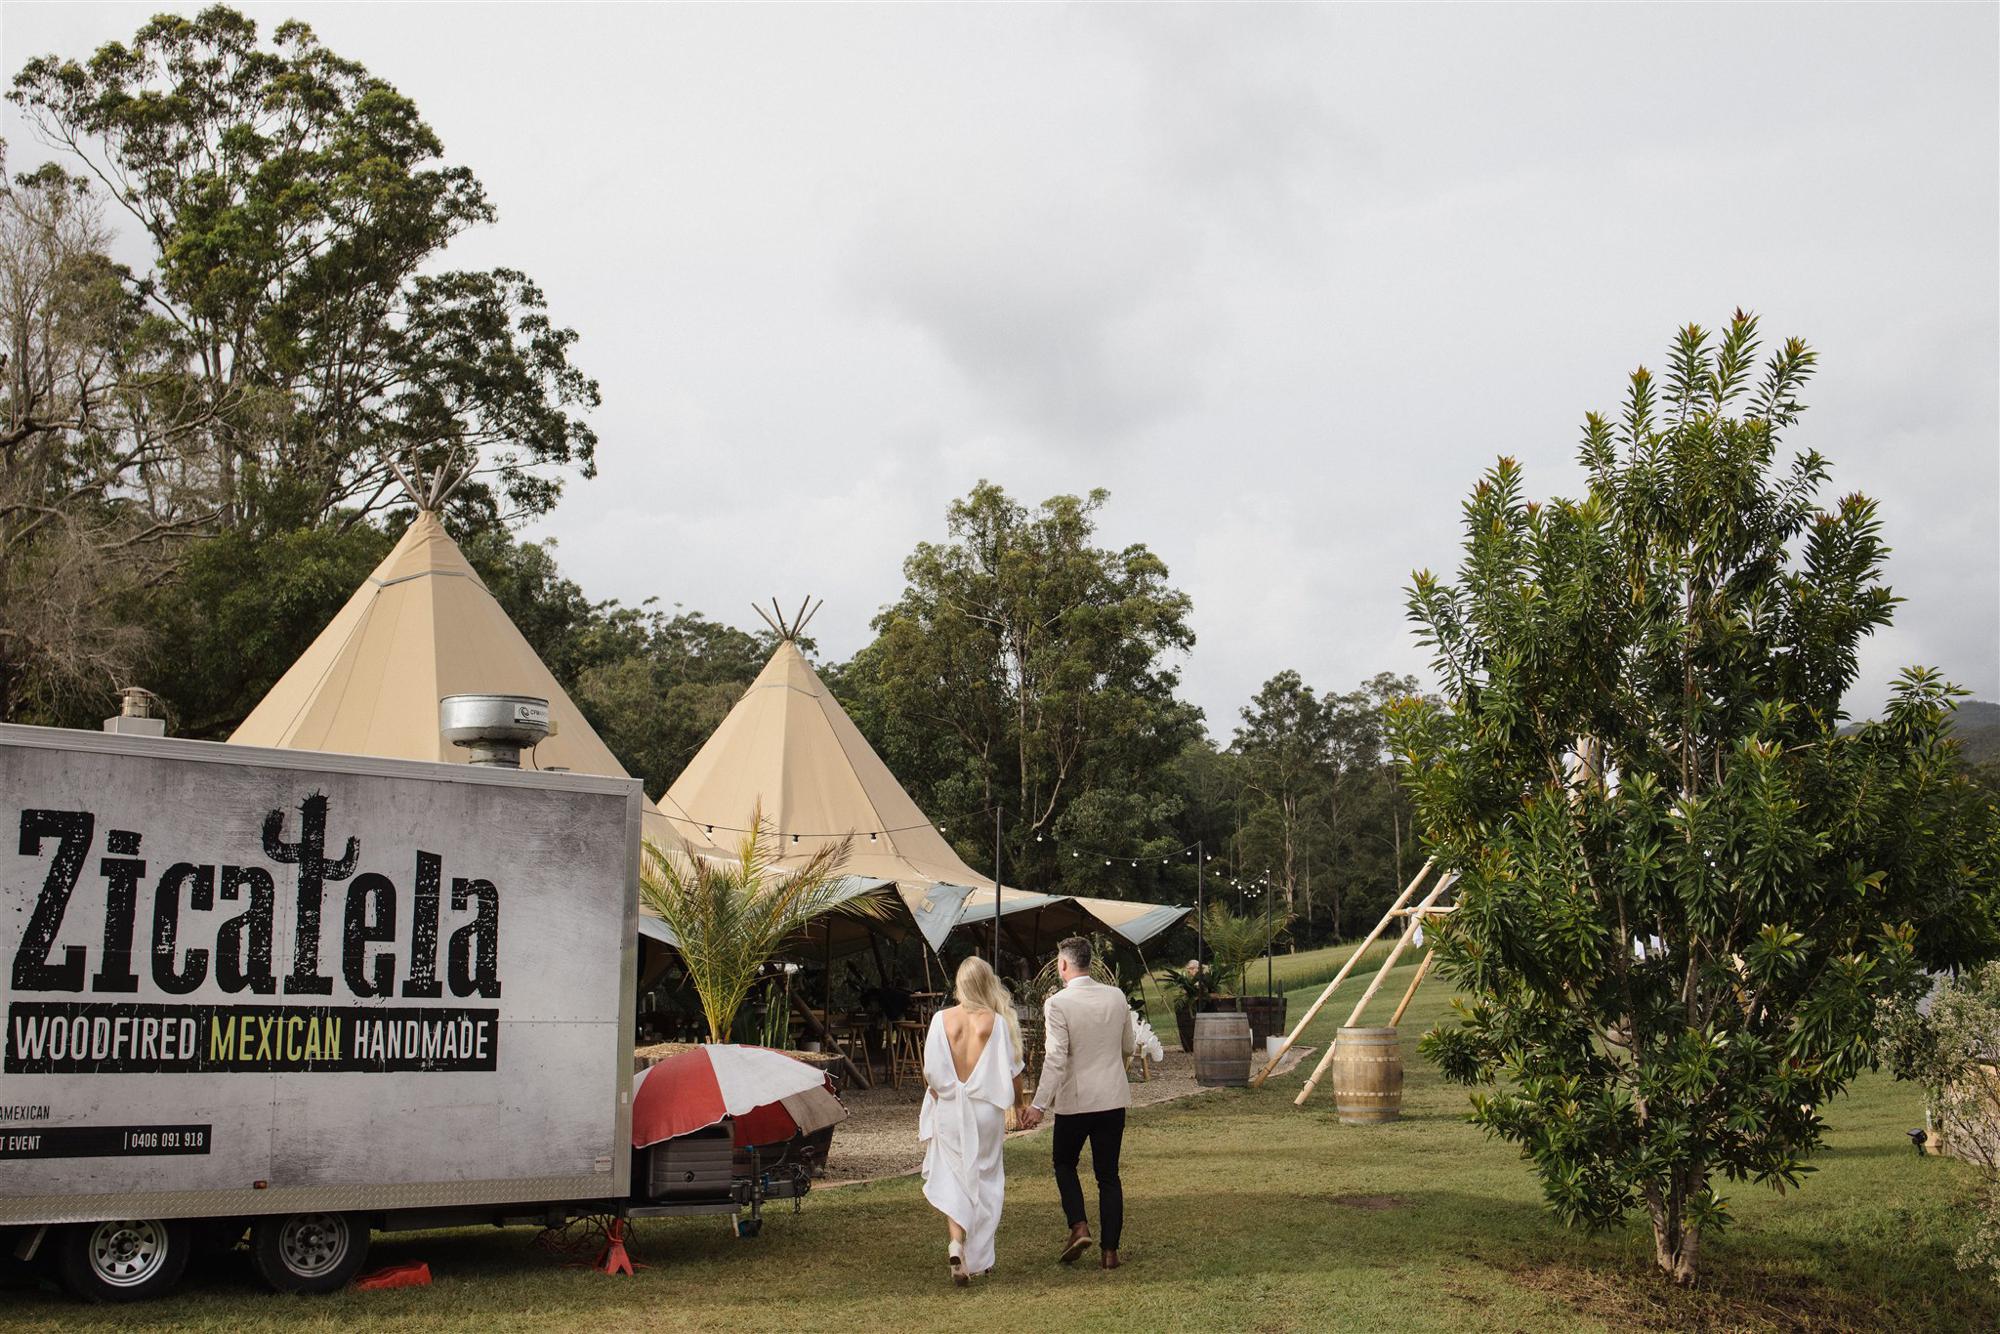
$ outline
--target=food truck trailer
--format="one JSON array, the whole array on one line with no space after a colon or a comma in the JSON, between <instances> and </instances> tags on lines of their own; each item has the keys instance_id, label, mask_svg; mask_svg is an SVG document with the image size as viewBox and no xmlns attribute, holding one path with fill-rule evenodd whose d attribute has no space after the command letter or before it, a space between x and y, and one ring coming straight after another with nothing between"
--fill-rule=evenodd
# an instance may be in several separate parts
<instances>
[{"instance_id":1,"label":"food truck trailer","mask_svg":"<svg viewBox=\"0 0 2000 1334\"><path fill-rule=\"evenodd\" d=\"M0 1256L48 1266L80 1297L117 1301L153 1296L173 1286L203 1238L248 1239L257 1272L279 1291L332 1291L363 1265L371 1231L519 1222L555 1225L583 1215L634 1212L631 1107L636 905L641 794L637 780L245 747L163 738L0 725Z\"/></svg>"}]
</instances>

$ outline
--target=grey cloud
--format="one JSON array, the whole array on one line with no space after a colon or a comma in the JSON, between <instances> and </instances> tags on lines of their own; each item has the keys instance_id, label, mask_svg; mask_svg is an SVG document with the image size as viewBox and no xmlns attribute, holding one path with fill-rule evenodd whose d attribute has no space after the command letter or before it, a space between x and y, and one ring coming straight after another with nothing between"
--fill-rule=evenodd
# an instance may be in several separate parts
<instances>
[{"instance_id":1,"label":"grey cloud","mask_svg":"<svg viewBox=\"0 0 2000 1334\"><path fill-rule=\"evenodd\" d=\"M1026 499L1109 486L1104 539L1152 544L1197 603L1185 689L1223 733L1260 680L1289 665L1331 688L1428 663L1405 625L1401 591L1414 567L1456 567L1460 500L1498 453L1522 458L1533 494L1575 494L1574 446L1584 410L1615 406L1627 371L1660 357L1676 325L1758 308L1769 336L1806 335L1824 358L1795 441L1835 460L1834 488L1880 499L1902 606L1895 628L1867 645L1853 708L1870 711L1903 662L1934 662L1987 698L2000 698L2000 73L2000 12L1989 6L491 7L286 5L257 9L266 23L297 12L330 44L404 88L501 204L501 222L454 245L454 263L511 263L537 276L603 389L599 481L575 484L542 531L561 538L564 567L596 596L656 597L745 622L750 598L812 590L828 599L814 630L836 658L861 647L914 542L942 536L944 506L984 475ZM161 7L6 5L7 52L86 51ZM33 165L9 112L17 170Z\"/></svg>"}]
</instances>

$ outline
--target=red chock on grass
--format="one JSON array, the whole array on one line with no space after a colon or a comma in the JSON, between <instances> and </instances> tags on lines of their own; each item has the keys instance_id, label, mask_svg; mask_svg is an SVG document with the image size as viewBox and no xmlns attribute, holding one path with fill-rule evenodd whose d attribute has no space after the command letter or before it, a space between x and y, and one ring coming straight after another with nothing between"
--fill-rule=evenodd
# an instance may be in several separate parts
<instances>
[{"instance_id":1,"label":"red chock on grass","mask_svg":"<svg viewBox=\"0 0 2000 1334\"><path fill-rule=\"evenodd\" d=\"M354 1287L358 1290L369 1291L408 1287L429 1286L433 1280L427 1263L417 1262L392 1266L372 1272L355 1280Z\"/></svg>"}]
</instances>

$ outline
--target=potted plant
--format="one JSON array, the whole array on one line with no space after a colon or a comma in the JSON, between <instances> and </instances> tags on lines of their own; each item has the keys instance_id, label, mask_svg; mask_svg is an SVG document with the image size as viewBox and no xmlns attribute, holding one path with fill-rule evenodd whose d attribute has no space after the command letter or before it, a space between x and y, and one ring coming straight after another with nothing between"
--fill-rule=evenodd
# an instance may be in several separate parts
<instances>
[{"instance_id":1,"label":"potted plant","mask_svg":"<svg viewBox=\"0 0 2000 1334\"><path fill-rule=\"evenodd\" d=\"M1262 1046L1270 1035L1283 1027L1286 1004L1284 996L1250 995L1245 976L1249 963L1269 949L1271 936L1267 935L1267 923L1261 918L1232 914L1219 903L1211 905L1204 921L1204 930L1214 958L1214 994L1201 1008L1211 1011L1242 1012L1250 1019L1253 1046ZM1279 930L1290 923L1288 917L1274 925Z\"/></svg>"},{"instance_id":2,"label":"potted plant","mask_svg":"<svg viewBox=\"0 0 2000 1334\"><path fill-rule=\"evenodd\" d=\"M1160 970L1155 976L1169 994L1181 1048L1185 1052L1192 1051L1195 1015L1212 996L1213 973L1208 967L1191 959L1184 967Z\"/></svg>"},{"instance_id":3,"label":"potted plant","mask_svg":"<svg viewBox=\"0 0 2000 1334\"><path fill-rule=\"evenodd\" d=\"M1199 1009L1211 1011L1234 1012L1240 1009L1239 998L1243 991L1245 970L1250 959L1256 956L1262 944L1263 923L1232 913L1219 903L1211 903L1204 920L1204 933L1211 957L1212 983L1209 996Z\"/></svg>"}]
</instances>

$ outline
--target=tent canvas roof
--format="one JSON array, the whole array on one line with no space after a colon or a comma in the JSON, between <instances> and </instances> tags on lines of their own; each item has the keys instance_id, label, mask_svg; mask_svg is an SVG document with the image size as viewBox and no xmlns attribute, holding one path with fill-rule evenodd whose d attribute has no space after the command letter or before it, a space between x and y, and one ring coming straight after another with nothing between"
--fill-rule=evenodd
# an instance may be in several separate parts
<instances>
[{"instance_id":1,"label":"tent canvas roof","mask_svg":"<svg viewBox=\"0 0 2000 1334\"><path fill-rule=\"evenodd\" d=\"M991 893L993 881L968 867L918 808L820 680L794 642L783 639L760 674L658 803L683 837L729 847L747 830L753 810L780 842L779 869L795 867L825 844L852 837L843 872L852 877L894 883L933 947L939 946L957 918L958 888Z\"/></svg>"},{"instance_id":2,"label":"tent canvas roof","mask_svg":"<svg viewBox=\"0 0 2000 1334\"><path fill-rule=\"evenodd\" d=\"M845 874L895 884L932 948L940 947L952 927L993 918L994 881L969 867L914 802L819 678L794 642L786 637L749 689L659 801L667 821L692 838L727 846L747 828L754 809L780 842L780 867L797 865L826 843L851 836ZM1048 935L1077 926L1090 916L1135 941L1143 941L1185 915L1184 909L1106 901L1107 914L1094 913L1083 901L1002 887L1001 914L1033 913ZM1151 928L1135 936L1126 927Z\"/></svg>"},{"instance_id":3,"label":"tent canvas roof","mask_svg":"<svg viewBox=\"0 0 2000 1334\"><path fill-rule=\"evenodd\" d=\"M546 698L556 730L533 751L529 765L614 777L629 777L484 584L434 513L425 509L347 603L228 739L230 743L462 763L469 753L443 739L439 716L439 699L457 693L511 693ZM665 843L676 834L649 806L645 811L646 836Z\"/></svg>"}]
</instances>

